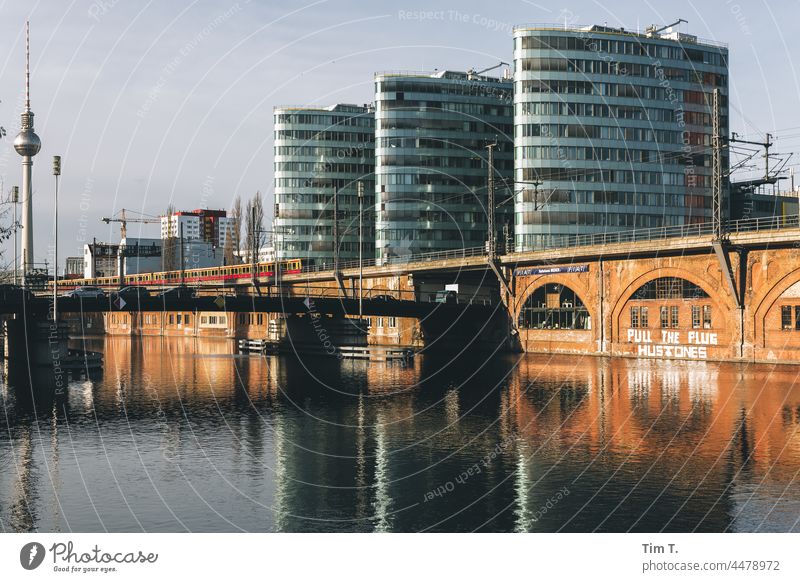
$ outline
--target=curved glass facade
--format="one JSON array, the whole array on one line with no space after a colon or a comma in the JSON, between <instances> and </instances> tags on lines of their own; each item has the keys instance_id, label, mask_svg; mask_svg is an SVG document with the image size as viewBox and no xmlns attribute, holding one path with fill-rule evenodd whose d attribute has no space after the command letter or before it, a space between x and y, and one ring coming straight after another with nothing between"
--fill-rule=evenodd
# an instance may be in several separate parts
<instances>
[{"instance_id":1,"label":"curved glass facade","mask_svg":"<svg viewBox=\"0 0 800 582\"><path fill-rule=\"evenodd\" d=\"M514 32L514 130L516 195L515 200L515 248L519 251L569 243L570 235L711 221L712 91L720 88L721 134L728 136L728 48L699 42L695 37L677 33L645 35L596 26L571 30L517 27Z\"/></svg>"},{"instance_id":2,"label":"curved glass facade","mask_svg":"<svg viewBox=\"0 0 800 582\"><path fill-rule=\"evenodd\" d=\"M435 73L381 74L376 75L376 232L375 249L377 258L399 257L415 253L483 246L487 238L487 144L497 141L494 157L496 203L510 196L510 181L513 174L512 111L512 81L464 73L444 71ZM502 248L503 228L510 219L510 204L505 204L497 214L498 248Z\"/></svg>"},{"instance_id":3,"label":"curved glass facade","mask_svg":"<svg viewBox=\"0 0 800 582\"><path fill-rule=\"evenodd\" d=\"M283 107L274 109L275 134L274 149L274 180L276 204L273 226L276 252L279 259L302 258L313 264L334 266L334 193L337 192L339 259L343 261L358 259L359 221L358 181L363 182L363 231L362 250L364 259L371 257L374 249L374 111L370 106L340 105L324 108L303 108Z\"/></svg>"}]
</instances>

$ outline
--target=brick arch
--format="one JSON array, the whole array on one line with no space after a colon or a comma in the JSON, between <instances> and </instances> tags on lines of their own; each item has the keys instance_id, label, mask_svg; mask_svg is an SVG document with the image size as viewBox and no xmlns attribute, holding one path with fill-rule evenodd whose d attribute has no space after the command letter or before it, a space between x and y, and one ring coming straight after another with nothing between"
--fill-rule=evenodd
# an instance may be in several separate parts
<instances>
[{"instance_id":1,"label":"brick arch","mask_svg":"<svg viewBox=\"0 0 800 582\"><path fill-rule=\"evenodd\" d=\"M611 311L611 324L610 328L611 336L611 341L619 341L619 326L618 322L623 309L635 292L643 285L653 280L663 277L674 277L684 279L700 287L707 293L714 304L729 311L737 309L732 298L726 293L719 293L720 284L705 273L701 275L691 271L675 267L657 267L652 270L642 274L634 279L619 293L614 302Z\"/></svg>"},{"instance_id":2,"label":"brick arch","mask_svg":"<svg viewBox=\"0 0 800 582\"><path fill-rule=\"evenodd\" d=\"M572 290L581 300L594 321L598 310L596 304L588 300L591 296L590 289L573 274L569 277L562 274L547 274L545 275L540 275L533 279L526 285L514 307L513 320L515 323L519 321L519 313L529 298L537 289L546 284L560 284Z\"/></svg>"},{"instance_id":3,"label":"brick arch","mask_svg":"<svg viewBox=\"0 0 800 582\"><path fill-rule=\"evenodd\" d=\"M800 280L800 268L790 271L778 280L770 287L768 291L761 296L760 300L751 302L754 306L752 318L753 330L753 342L755 346L762 347L766 346L765 319L767 314L773 307L782 294L790 287Z\"/></svg>"}]
</instances>

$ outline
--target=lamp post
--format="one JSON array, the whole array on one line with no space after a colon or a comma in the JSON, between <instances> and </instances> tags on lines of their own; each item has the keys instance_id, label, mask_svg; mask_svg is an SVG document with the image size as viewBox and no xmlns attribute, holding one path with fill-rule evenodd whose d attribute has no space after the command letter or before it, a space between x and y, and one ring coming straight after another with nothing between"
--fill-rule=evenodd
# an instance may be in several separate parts
<instances>
[{"instance_id":1,"label":"lamp post","mask_svg":"<svg viewBox=\"0 0 800 582\"><path fill-rule=\"evenodd\" d=\"M495 237L495 229L494 220L495 216L494 187L494 164L493 162L494 148L497 147L497 142L486 144L488 152L488 161L487 165L488 169L487 184L487 205L488 209L487 218L487 239L486 250L489 260L493 260L496 258Z\"/></svg>"},{"instance_id":2,"label":"lamp post","mask_svg":"<svg viewBox=\"0 0 800 582\"><path fill-rule=\"evenodd\" d=\"M61 156L53 156L53 174L55 179L54 202L54 264L53 287L53 319L56 326L58 321L57 300L58 296L57 292L58 270L58 191L59 177L61 174Z\"/></svg>"},{"instance_id":3,"label":"lamp post","mask_svg":"<svg viewBox=\"0 0 800 582\"><path fill-rule=\"evenodd\" d=\"M18 285L18 256L17 233L19 229L17 211L17 207L19 203L19 186L12 186L12 200L14 207L13 238L14 236L14 285Z\"/></svg>"},{"instance_id":4,"label":"lamp post","mask_svg":"<svg viewBox=\"0 0 800 582\"><path fill-rule=\"evenodd\" d=\"M181 221L179 216L179 233L180 251L179 255L180 261L180 285L183 286L185 285L185 273L184 250L184 236L183 221Z\"/></svg>"},{"instance_id":5,"label":"lamp post","mask_svg":"<svg viewBox=\"0 0 800 582\"><path fill-rule=\"evenodd\" d=\"M338 187L334 187L333 200L333 220L332 224L333 250L334 274L338 281L339 263L339 239L338 226L339 228L338 219Z\"/></svg>"},{"instance_id":6,"label":"lamp post","mask_svg":"<svg viewBox=\"0 0 800 582\"><path fill-rule=\"evenodd\" d=\"M357 189L359 209L359 229L358 231L359 237L358 245L359 251L359 325L361 325L361 320L363 316L363 243L363 208L364 186L362 181L357 182Z\"/></svg>"}]
</instances>

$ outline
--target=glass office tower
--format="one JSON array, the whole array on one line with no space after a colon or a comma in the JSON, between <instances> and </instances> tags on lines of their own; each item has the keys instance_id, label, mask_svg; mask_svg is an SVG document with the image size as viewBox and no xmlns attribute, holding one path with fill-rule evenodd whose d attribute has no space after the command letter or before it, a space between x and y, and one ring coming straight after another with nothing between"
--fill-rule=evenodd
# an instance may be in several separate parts
<instances>
[{"instance_id":1,"label":"glass office tower","mask_svg":"<svg viewBox=\"0 0 800 582\"><path fill-rule=\"evenodd\" d=\"M570 235L706 222L711 220L712 95L714 88L720 89L721 135L728 136L728 48L670 30L639 33L601 26L572 29L519 26L514 29L514 129L516 197L515 202L515 246L518 251L569 244ZM723 170L728 167L726 154L723 158Z\"/></svg>"},{"instance_id":2,"label":"glass office tower","mask_svg":"<svg viewBox=\"0 0 800 582\"><path fill-rule=\"evenodd\" d=\"M273 226L276 252L279 259L302 258L312 264L334 267L334 193L337 200L339 261L358 260L359 228L358 182L364 183L362 252L365 259L374 255L374 109L370 106L340 104L325 108L278 107L274 111L275 132L274 151L274 180L276 203Z\"/></svg>"},{"instance_id":3,"label":"glass office tower","mask_svg":"<svg viewBox=\"0 0 800 582\"><path fill-rule=\"evenodd\" d=\"M376 228L375 251L378 259L435 251L484 246L487 239L487 144L497 141L494 156L496 202L500 205L497 216L498 248L502 250L505 228L510 227L511 204L500 204L511 195L510 181L513 175L512 108L512 80L483 76L470 72L441 71L433 73L380 73L375 77L376 91Z\"/></svg>"}]
</instances>

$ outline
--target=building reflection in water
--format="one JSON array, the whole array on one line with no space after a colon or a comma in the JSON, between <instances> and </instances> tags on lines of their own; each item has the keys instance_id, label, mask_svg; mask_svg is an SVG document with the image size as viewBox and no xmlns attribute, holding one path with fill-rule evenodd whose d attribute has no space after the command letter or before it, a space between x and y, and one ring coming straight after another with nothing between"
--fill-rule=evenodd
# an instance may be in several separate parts
<instances>
[{"instance_id":1,"label":"building reflection in water","mask_svg":"<svg viewBox=\"0 0 800 582\"><path fill-rule=\"evenodd\" d=\"M798 530L800 487L794 482L800 465L800 390L795 386L800 368L691 362L535 356L497 357L486 363L473 354L453 360L426 353L409 366L315 358L238 356L229 341L209 339L109 337L87 347L106 353L103 377L73 381L61 395L53 392L51 371L10 372L1 385L3 408L0 453L5 469L0 477L0 522L7 531L157 531L630 531Z\"/></svg>"}]
</instances>

